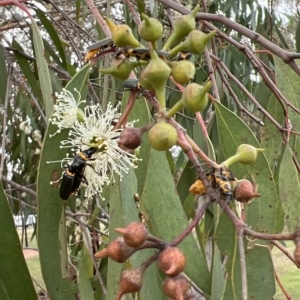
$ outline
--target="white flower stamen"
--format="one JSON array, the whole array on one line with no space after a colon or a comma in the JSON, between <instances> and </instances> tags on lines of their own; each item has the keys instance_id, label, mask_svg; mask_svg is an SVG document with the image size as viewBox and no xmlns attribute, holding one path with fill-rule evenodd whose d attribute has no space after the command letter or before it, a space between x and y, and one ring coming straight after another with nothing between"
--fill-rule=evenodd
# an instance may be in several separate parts
<instances>
[{"instance_id":1,"label":"white flower stamen","mask_svg":"<svg viewBox=\"0 0 300 300\"><path fill-rule=\"evenodd\" d=\"M85 196L89 199L93 197L97 194L102 198L101 194L103 190L103 186L115 181L114 174L118 174L121 180L123 175L129 172L130 168L137 168L136 162L138 159L134 154L130 154L119 147L118 143L120 134L123 129L114 130L113 122L122 115L118 112L119 106L114 107L109 103L106 112L103 113L99 105L90 105L85 108L83 113L82 118L78 118L78 106L81 102L77 103L72 93L65 90L59 97L60 101L56 107L51 121L59 127L58 131L62 128L70 128L67 140L61 141L61 148L70 148L78 153L92 147L97 149L95 153L89 159L85 168L84 175L88 183L86 186ZM135 121L127 123L126 126L133 126ZM64 158L63 161L69 160L71 158Z\"/></svg>"},{"instance_id":2,"label":"white flower stamen","mask_svg":"<svg viewBox=\"0 0 300 300\"><path fill-rule=\"evenodd\" d=\"M64 88L60 94L56 94L57 100L54 106L54 111L52 116L50 120L52 124L54 124L59 128L52 136L61 131L61 129L67 128L71 128L74 122L79 120L84 122L84 115L83 111L79 107L79 105L87 101L81 100L81 96L79 92L75 89L73 90L78 93L78 102L74 97L74 95L69 91Z\"/></svg>"}]
</instances>

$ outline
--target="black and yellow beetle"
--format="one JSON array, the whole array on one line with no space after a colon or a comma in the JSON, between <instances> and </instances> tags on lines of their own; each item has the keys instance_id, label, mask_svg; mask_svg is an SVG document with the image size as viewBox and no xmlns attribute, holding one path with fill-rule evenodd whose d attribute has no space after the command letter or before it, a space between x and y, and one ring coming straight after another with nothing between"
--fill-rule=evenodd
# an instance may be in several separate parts
<instances>
[{"instance_id":1,"label":"black and yellow beetle","mask_svg":"<svg viewBox=\"0 0 300 300\"><path fill-rule=\"evenodd\" d=\"M212 187L219 190L222 198L227 201L232 200L233 200L233 187L237 180L234 176L232 172L232 171L227 168L223 167L219 168L212 167L206 172L206 176ZM189 190L192 193L196 195L201 195L206 194L206 189L201 179L199 177L191 186Z\"/></svg>"},{"instance_id":2,"label":"black and yellow beetle","mask_svg":"<svg viewBox=\"0 0 300 300\"><path fill-rule=\"evenodd\" d=\"M147 48L139 48L125 47L119 49L116 55L117 56L121 54L122 54L126 57L125 58L135 57L137 60L141 60L148 61L151 59L150 50ZM165 60L168 56L168 52L163 51L159 50L156 50L157 53L159 57Z\"/></svg>"},{"instance_id":3,"label":"black and yellow beetle","mask_svg":"<svg viewBox=\"0 0 300 300\"><path fill-rule=\"evenodd\" d=\"M87 149L79 152L79 154L75 156L73 161L71 165L66 165L64 174L63 174L60 186L59 193L62 200L68 200L70 196L78 191L82 182L88 185L88 183L84 175L84 172L87 165L87 161L91 160L92 155L96 152L97 148L93 147Z\"/></svg>"},{"instance_id":4,"label":"black and yellow beetle","mask_svg":"<svg viewBox=\"0 0 300 300\"><path fill-rule=\"evenodd\" d=\"M100 52L105 50L109 48L113 48L115 46L111 37L108 37L92 45L87 48L87 52L85 56L85 62L89 62L92 58L96 57Z\"/></svg>"}]
</instances>

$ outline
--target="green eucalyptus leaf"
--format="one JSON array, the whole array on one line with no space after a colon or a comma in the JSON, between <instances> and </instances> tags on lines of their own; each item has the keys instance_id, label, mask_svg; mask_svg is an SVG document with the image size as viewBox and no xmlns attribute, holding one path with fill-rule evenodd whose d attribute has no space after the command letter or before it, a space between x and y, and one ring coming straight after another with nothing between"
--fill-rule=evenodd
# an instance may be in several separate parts
<instances>
[{"instance_id":1,"label":"green eucalyptus leaf","mask_svg":"<svg viewBox=\"0 0 300 300\"><path fill-rule=\"evenodd\" d=\"M0 46L0 72L2 80L0 82L0 103L4 106L6 96L7 84L7 77L6 60L4 50L2 46Z\"/></svg>"},{"instance_id":2,"label":"green eucalyptus leaf","mask_svg":"<svg viewBox=\"0 0 300 300\"><path fill-rule=\"evenodd\" d=\"M65 70L67 69L66 62L66 58L63 46L59 37L56 30L55 29L52 24L51 21L49 21L44 12L39 9L35 9L36 12L41 22L51 38L55 46L57 51L59 52L60 58L62 62L62 66L64 69Z\"/></svg>"},{"instance_id":3,"label":"green eucalyptus leaf","mask_svg":"<svg viewBox=\"0 0 300 300\"><path fill-rule=\"evenodd\" d=\"M19 65L22 70L23 74L24 74L27 81L32 90L33 94L35 95L38 100L42 98L42 93L41 88L39 83L36 79L35 75L32 69L32 67L26 58L20 53L24 53L24 51L22 47L16 42L18 41L13 40L12 46L18 50L18 51L13 52Z\"/></svg>"},{"instance_id":4,"label":"green eucalyptus leaf","mask_svg":"<svg viewBox=\"0 0 300 300\"><path fill-rule=\"evenodd\" d=\"M78 286L81 298L87 300L94 300L94 294L90 280L90 279L93 275L93 265L89 252L86 248L86 246L84 246L83 251L83 256L79 263L78 271L79 275L79 279Z\"/></svg>"},{"instance_id":5,"label":"green eucalyptus leaf","mask_svg":"<svg viewBox=\"0 0 300 300\"><path fill-rule=\"evenodd\" d=\"M57 126L50 123L46 133L42 149L37 181L38 215L38 242L40 254L40 260L43 277L49 294L52 299L75 299L69 280L63 277L61 264L65 264L65 258L66 248L65 241L59 239L60 234L63 230L64 222L61 218L64 207L63 202L60 198L58 190L59 182L51 186L50 181L58 180L61 175L62 171L60 162L52 163L46 163L53 161L58 161L66 157L67 150L60 147L60 142L68 138L68 130L63 130L51 137L57 130ZM87 87L86 78L90 68L84 67L75 76L66 87L69 91L74 91L74 82L81 82L76 86L79 93L86 91Z\"/></svg>"},{"instance_id":6,"label":"green eucalyptus leaf","mask_svg":"<svg viewBox=\"0 0 300 300\"><path fill-rule=\"evenodd\" d=\"M14 300L16 299L33 300L37 299L37 297L30 274L27 267L23 254L21 244L16 229L10 206L3 189L2 182L0 182L0 217L2 224L5 224L5 229L1 230L0 235L1 244L0 251L0 259L1 263L0 272L0 298L4 300Z\"/></svg>"},{"instance_id":7,"label":"green eucalyptus leaf","mask_svg":"<svg viewBox=\"0 0 300 300\"><path fill-rule=\"evenodd\" d=\"M254 200L251 204L246 207L247 215L246 223L249 225L256 225L258 231L262 231L270 233L274 231L278 198L274 181L267 159L263 153L258 153L256 161L253 165L249 165L235 164L230 167L236 177L241 179L248 175L252 177L259 186L259 192L262 196ZM220 144L220 148L225 158L227 158L235 154L237 149L240 144L249 144L257 148L261 148L261 147L253 133L250 129L238 116L227 109L219 103L214 102L219 133Z\"/></svg>"},{"instance_id":8,"label":"green eucalyptus leaf","mask_svg":"<svg viewBox=\"0 0 300 300\"><path fill-rule=\"evenodd\" d=\"M281 202L285 215L285 222L288 228L289 232L294 232L296 228L300 223L300 203L298 197L300 191L298 177L298 173L294 164L292 160L292 153L290 147L286 146L280 163L279 170L278 178L279 190L279 194Z\"/></svg>"},{"instance_id":9,"label":"green eucalyptus leaf","mask_svg":"<svg viewBox=\"0 0 300 300\"><path fill-rule=\"evenodd\" d=\"M153 234L167 241L171 241L183 231L188 225L188 223L179 198L175 188L173 176L170 171L165 153L151 149L148 160L147 169L144 169L146 173L145 183L141 199L141 205L147 216ZM188 237L183 240L179 246L184 253L187 259L187 264L185 268L185 272L203 292L210 295L211 278L206 261L198 247L191 233Z\"/></svg>"},{"instance_id":10,"label":"green eucalyptus leaf","mask_svg":"<svg viewBox=\"0 0 300 300\"><path fill-rule=\"evenodd\" d=\"M53 109L53 102L52 95L53 93L52 88L49 71L47 62L44 56L44 51L45 51L41 35L39 29L35 23L34 19L31 19L32 23L33 39L34 48L35 52L37 66L39 78L40 85L42 93L46 114L47 119L49 119Z\"/></svg>"},{"instance_id":11,"label":"green eucalyptus leaf","mask_svg":"<svg viewBox=\"0 0 300 300\"><path fill-rule=\"evenodd\" d=\"M111 184L110 189L110 210L109 235L110 241L114 240L119 234L113 229L116 228L125 227L124 221L125 220L121 217L123 213L122 208L122 202L119 176L115 176L115 182ZM121 272L124 265L116 262L111 259L108 259L107 285L107 290L106 299L114 299L117 292L119 288L119 284ZM131 200L134 201L134 199Z\"/></svg>"},{"instance_id":12,"label":"green eucalyptus leaf","mask_svg":"<svg viewBox=\"0 0 300 300\"><path fill-rule=\"evenodd\" d=\"M264 148L266 157L273 170L275 165L279 158L281 154L282 144L282 138L281 134L279 134L278 130L270 120L266 118L265 125L262 130L261 143L262 148ZM282 124L284 120L284 111L282 105L277 100L273 94L269 100L267 108L268 113L280 124Z\"/></svg>"}]
</instances>

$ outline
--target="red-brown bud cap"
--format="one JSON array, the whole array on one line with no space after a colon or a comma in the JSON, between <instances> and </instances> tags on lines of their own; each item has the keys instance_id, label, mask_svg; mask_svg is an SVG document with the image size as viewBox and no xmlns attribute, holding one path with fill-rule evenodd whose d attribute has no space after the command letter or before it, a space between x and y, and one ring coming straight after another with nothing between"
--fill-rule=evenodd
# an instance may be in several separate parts
<instances>
[{"instance_id":1,"label":"red-brown bud cap","mask_svg":"<svg viewBox=\"0 0 300 300\"><path fill-rule=\"evenodd\" d=\"M142 138L142 136L141 132L139 128L127 127L121 132L118 144L121 148L125 147L125 148L133 150L140 146Z\"/></svg>"},{"instance_id":2,"label":"red-brown bud cap","mask_svg":"<svg viewBox=\"0 0 300 300\"><path fill-rule=\"evenodd\" d=\"M95 254L94 256L97 260L98 259L105 257L109 257L115 261L116 261L120 263L125 262L136 250L137 249L131 247L126 244L123 238L124 237L118 237L112 241L107 247L107 248L103 249Z\"/></svg>"},{"instance_id":3,"label":"red-brown bud cap","mask_svg":"<svg viewBox=\"0 0 300 300\"><path fill-rule=\"evenodd\" d=\"M242 180L240 180L237 184L237 186L234 191L234 197L237 201L245 203L246 202L247 203L253 198L261 197L260 196L260 194L256 193L255 189L251 181L244 179Z\"/></svg>"},{"instance_id":4,"label":"red-brown bud cap","mask_svg":"<svg viewBox=\"0 0 300 300\"><path fill-rule=\"evenodd\" d=\"M163 282L163 290L165 294L173 299L179 300L183 300L185 295L189 289L190 287L190 282L181 274L178 275L173 277L167 277Z\"/></svg>"},{"instance_id":5,"label":"red-brown bud cap","mask_svg":"<svg viewBox=\"0 0 300 300\"><path fill-rule=\"evenodd\" d=\"M123 271L121 275L120 280L119 290L116 296L115 300L120 300L123 294L130 293L138 292L142 288L143 280L143 276L145 269L144 265L140 266L140 267Z\"/></svg>"},{"instance_id":6,"label":"red-brown bud cap","mask_svg":"<svg viewBox=\"0 0 300 300\"><path fill-rule=\"evenodd\" d=\"M122 234L125 242L128 246L133 247L138 247L144 243L145 242L148 235L148 232L144 224L137 222L130 222L132 223L128 224L126 228L115 228L115 231Z\"/></svg>"},{"instance_id":7,"label":"red-brown bud cap","mask_svg":"<svg viewBox=\"0 0 300 300\"><path fill-rule=\"evenodd\" d=\"M168 247L160 253L158 258L157 261L158 267L165 273L170 276L175 276L182 272L185 266L186 262L186 261L185 257L183 253L179 248L173 247Z\"/></svg>"}]
</instances>

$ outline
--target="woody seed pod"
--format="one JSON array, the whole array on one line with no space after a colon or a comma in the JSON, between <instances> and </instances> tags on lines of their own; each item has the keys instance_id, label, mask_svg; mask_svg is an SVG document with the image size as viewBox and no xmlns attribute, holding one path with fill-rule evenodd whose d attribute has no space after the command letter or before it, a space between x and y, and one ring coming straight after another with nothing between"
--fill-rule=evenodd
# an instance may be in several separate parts
<instances>
[{"instance_id":1,"label":"woody seed pod","mask_svg":"<svg viewBox=\"0 0 300 300\"><path fill-rule=\"evenodd\" d=\"M115 231L123 235L124 240L127 245L131 247L138 247L142 245L145 242L148 235L148 232L144 224L137 222L131 222L124 228L115 228Z\"/></svg>"},{"instance_id":2,"label":"woody seed pod","mask_svg":"<svg viewBox=\"0 0 300 300\"><path fill-rule=\"evenodd\" d=\"M183 253L179 248L173 247L168 247L160 253L158 258L157 261L158 267L165 273L170 276L175 276L182 272L185 266L186 262L186 261L185 257Z\"/></svg>"},{"instance_id":3,"label":"woody seed pod","mask_svg":"<svg viewBox=\"0 0 300 300\"><path fill-rule=\"evenodd\" d=\"M95 253L94 257L97 259L105 257L109 257L115 261L121 263L126 261L136 250L136 249L129 246L125 243L123 237L117 237L117 238L110 242L110 244L104 249L96 253Z\"/></svg>"}]
</instances>

